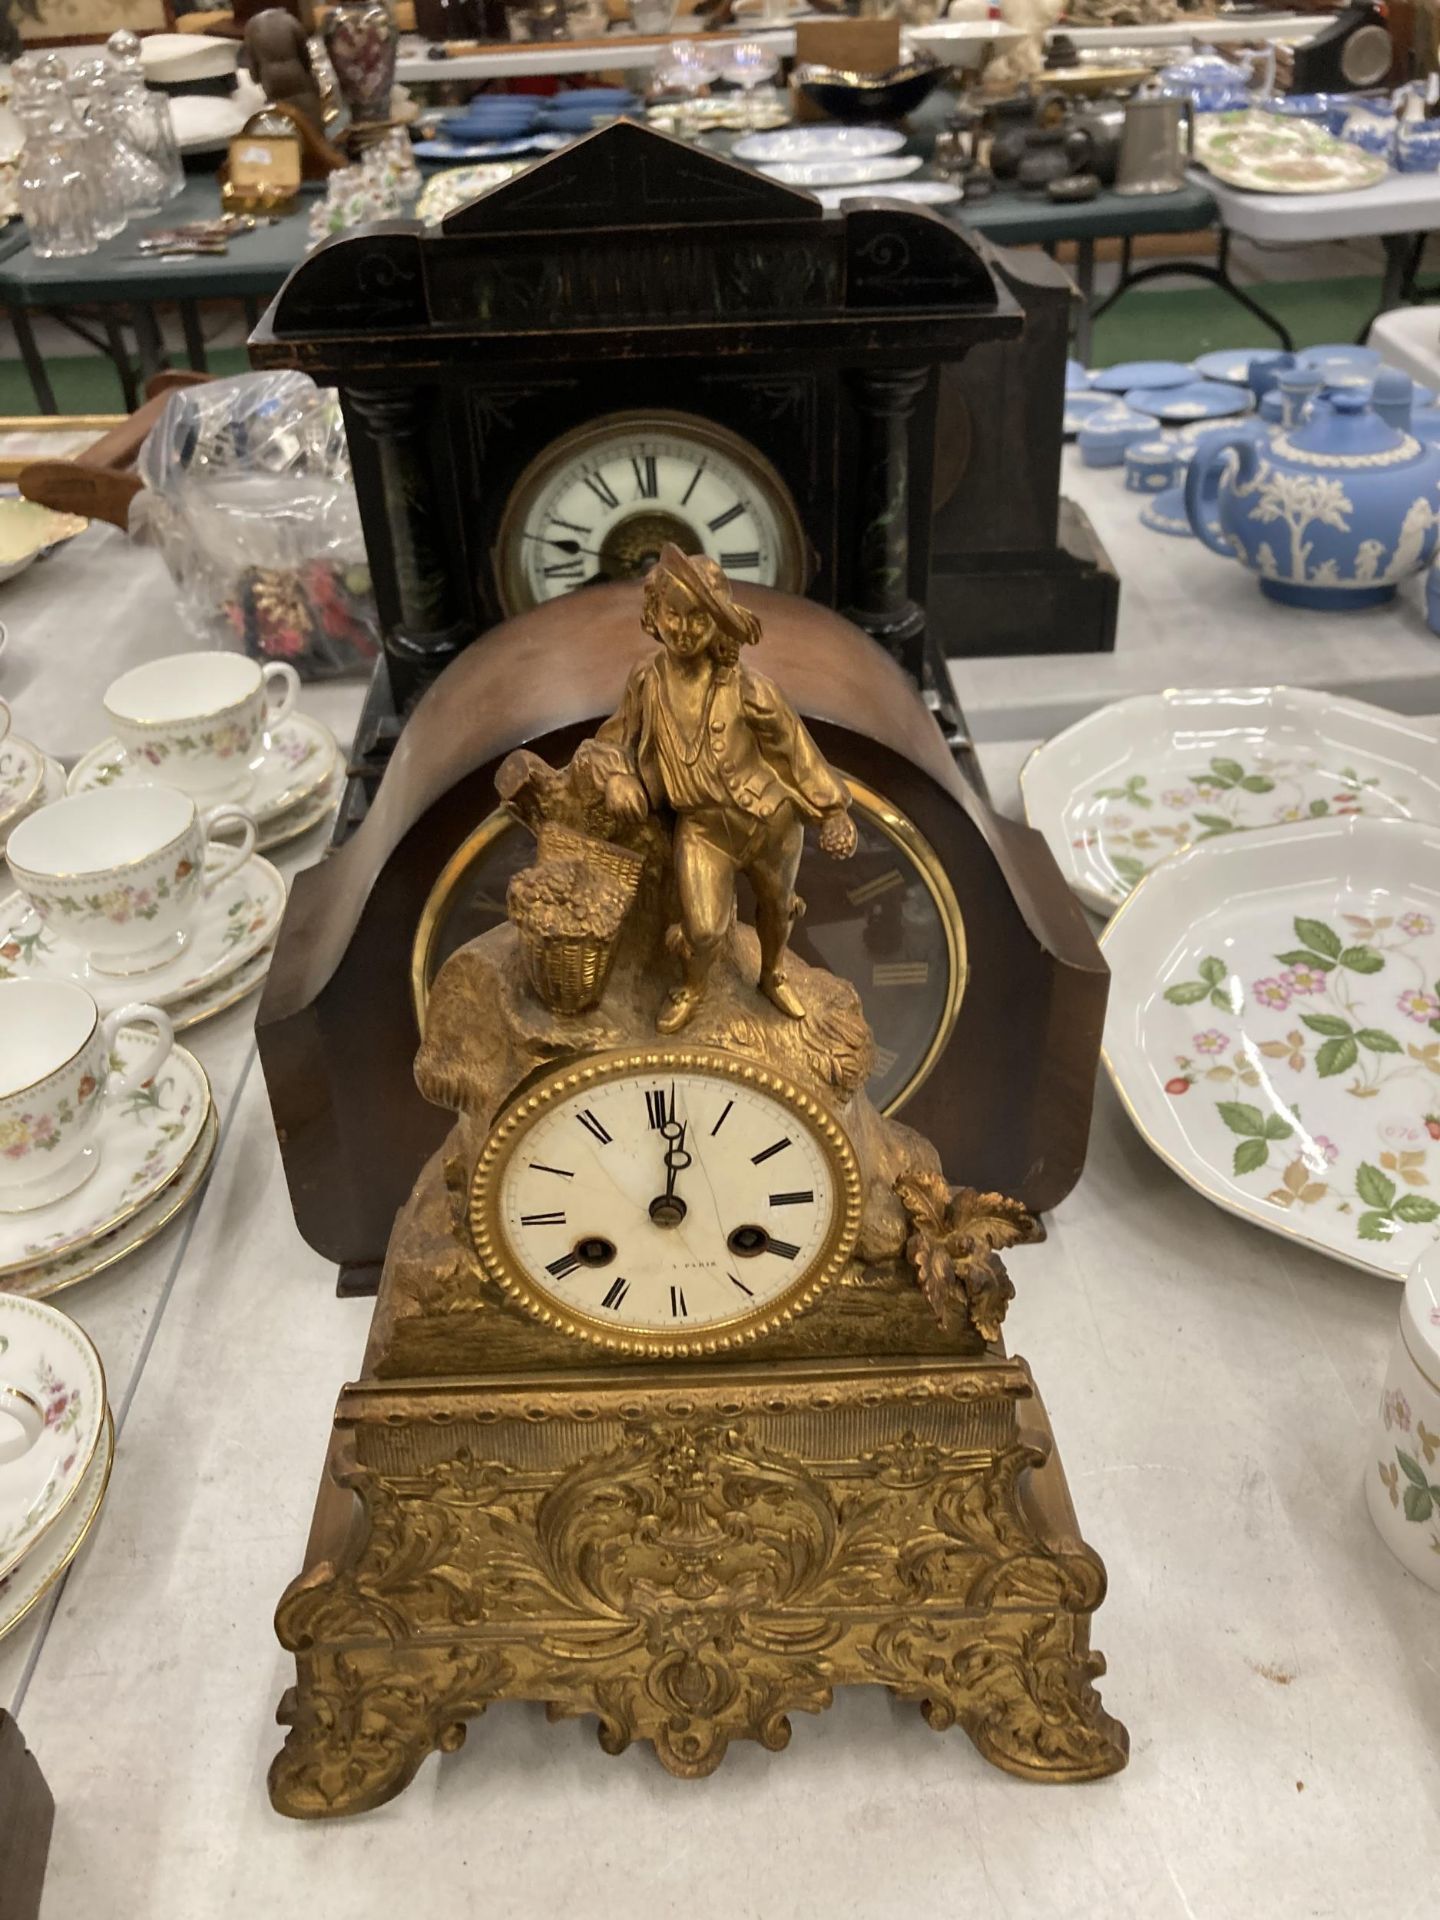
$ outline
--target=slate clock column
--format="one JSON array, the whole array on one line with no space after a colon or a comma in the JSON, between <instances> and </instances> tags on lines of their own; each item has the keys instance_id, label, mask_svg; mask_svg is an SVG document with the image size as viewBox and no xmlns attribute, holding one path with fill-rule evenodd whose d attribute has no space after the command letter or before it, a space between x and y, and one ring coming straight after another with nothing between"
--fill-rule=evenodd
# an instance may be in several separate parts
<instances>
[{"instance_id":1,"label":"slate clock column","mask_svg":"<svg viewBox=\"0 0 1440 1920\"><path fill-rule=\"evenodd\" d=\"M856 623L889 650L919 684L922 680L926 615L910 596L910 425L916 404L931 378L928 368L884 368L855 371L849 381L861 420L861 485L860 536L855 605L847 610Z\"/></svg>"},{"instance_id":2,"label":"slate clock column","mask_svg":"<svg viewBox=\"0 0 1440 1920\"><path fill-rule=\"evenodd\" d=\"M441 524L423 443L427 423L425 397L413 388L377 390L348 387L341 391L347 414L358 416L376 456L379 474L379 498L388 538L382 543L366 540L372 554L388 555L393 578L376 580L379 595L394 595L394 621L387 619L392 689L398 702L404 702L412 685L434 676L474 635L463 617L440 535Z\"/></svg>"}]
</instances>

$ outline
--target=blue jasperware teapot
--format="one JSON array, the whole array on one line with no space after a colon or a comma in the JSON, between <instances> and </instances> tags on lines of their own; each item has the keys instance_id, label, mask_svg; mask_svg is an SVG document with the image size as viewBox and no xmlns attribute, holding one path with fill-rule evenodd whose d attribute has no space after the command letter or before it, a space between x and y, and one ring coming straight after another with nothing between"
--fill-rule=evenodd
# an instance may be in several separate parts
<instances>
[{"instance_id":1,"label":"blue jasperware teapot","mask_svg":"<svg viewBox=\"0 0 1440 1920\"><path fill-rule=\"evenodd\" d=\"M1391 599L1399 581L1430 563L1440 539L1440 449L1385 423L1370 406L1367 390L1335 390L1312 402L1304 424L1280 428L1267 439L1216 434L1192 462L1186 481L1186 510L1195 534L1217 553L1238 559L1258 574L1261 591L1282 604L1317 610L1347 610L1375 606Z\"/></svg>"}]
</instances>

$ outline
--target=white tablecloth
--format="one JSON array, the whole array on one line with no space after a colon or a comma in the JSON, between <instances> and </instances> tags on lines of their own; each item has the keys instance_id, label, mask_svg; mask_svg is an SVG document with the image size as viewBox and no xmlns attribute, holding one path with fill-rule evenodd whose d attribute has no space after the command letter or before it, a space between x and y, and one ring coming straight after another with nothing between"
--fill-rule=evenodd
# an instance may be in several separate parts
<instances>
[{"instance_id":1,"label":"white tablecloth","mask_svg":"<svg viewBox=\"0 0 1440 1920\"><path fill-rule=\"evenodd\" d=\"M589 1919L834 1920L1095 1920L1402 1920L1434 1911L1440 1887L1440 1669L1434 1655L1440 1600L1401 1569L1374 1536L1359 1491L1399 1291L1216 1211L1158 1163L1102 1085L1085 1179L1055 1214L1047 1244L1015 1254L1011 1344L1030 1359L1051 1408L1083 1531L1107 1561L1112 1586L1093 1633L1111 1666L1102 1693L1133 1736L1129 1771L1093 1787L1038 1789L986 1767L959 1732L941 1737L876 1690L850 1690L776 1756L742 1743L708 1782L675 1781L642 1750L607 1759L587 1722L548 1726L539 1708L492 1708L457 1755L429 1760L405 1796L377 1813L333 1826L292 1825L270 1812L263 1780L281 1737L272 1713L294 1670L273 1638L272 1608L300 1563L337 1388L359 1368L371 1303L335 1299L332 1273L294 1229L252 1037L253 1000L186 1037L209 1069L224 1122L219 1157L203 1203L136 1259L64 1297L104 1353L120 1437L110 1498L84 1555L43 1614L0 1647L0 1701L14 1708L57 1799L44 1920L206 1920L223 1915L391 1920L414 1909L513 1920L578 1910ZM1042 661L967 673L1011 702L1101 700L1118 686L1193 679L1213 648L1254 680L1292 677L1307 656L1375 675L1418 692L1433 645L1405 611L1386 623L1277 617L1235 567L1161 537L1120 538L1139 503L1107 477L1087 490L1127 571L1121 653L1112 661ZM0 597L16 635L2 665L23 726L85 743L96 675L160 645L150 588L105 535L50 562L55 601ZM1014 773L1030 741L1019 734L983 752L999 805L1016 807ZM1203 575L1221 598L1191 613L1183 582ZM85 585L89 618L65 605Z\"/></svg>"}]
</instances>

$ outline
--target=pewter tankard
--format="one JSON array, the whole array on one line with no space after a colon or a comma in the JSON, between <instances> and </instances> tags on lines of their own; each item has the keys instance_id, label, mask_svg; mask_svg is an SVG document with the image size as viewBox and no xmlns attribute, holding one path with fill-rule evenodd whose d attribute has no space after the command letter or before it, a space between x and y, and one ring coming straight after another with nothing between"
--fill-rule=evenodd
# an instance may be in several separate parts
<instances>
[{"instance_id":1,"label":"pewter tankard","mask_svg":"<svg viewBox=\"0 0 1440 1920\"><path fill-rule=\"evenodd\" d=\"M1186 161L1193 152L1194 128L1193 104L1189 99L1156 94L1134 95L1126 108L1114 191L1123 195L1141 195L1171 192L1183 187ZM1183 145L1181 135L1182 120L1187 128Z\"/></svg>"}]
</instances>

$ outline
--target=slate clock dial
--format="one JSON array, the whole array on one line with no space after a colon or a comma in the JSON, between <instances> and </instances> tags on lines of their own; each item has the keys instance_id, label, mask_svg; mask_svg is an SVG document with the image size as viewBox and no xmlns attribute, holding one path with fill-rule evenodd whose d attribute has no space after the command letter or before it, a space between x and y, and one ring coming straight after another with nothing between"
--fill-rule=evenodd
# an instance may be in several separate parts
<instances>
[{"instance_id":1,"label":"slate clock dial","mask_svg":"<svg viewBox=\"0 0 1440 1920\"><path fill-rule=\"evenodd\" d=\"M507 502L497 538L496 571L506 612L515 613L602 579L635 578L648 571L666 541L718 560L732 578L799 592L806 585L805 544L799 516L787 488L769 461L740 437L698 417L679 413L630 412L607 415L554 442L526 467Z\"/></svg>"},{"instance_id":2,"label":"slate clock dial","mask_svg":"<svg viewBox=\"0 0 1440 1920\"><path fill-rule=\"evenodd\" d=\"M870 789L851 779L852 815L858 830L857 852L845 863L829 861L808 845L798 884L807 909L792 938L800 956L856 983L875 1039L875 1066L866 1091L880 1109L893 1113L920 1086L951 1033L965 989L968 963L963 918L947 875L927 841L901 811ZM443 870L422 913L412 955L412 1000L420 1023L434 974L455 949L504 920L507 883L535 857L530 833L499 811L479 826Z\"/></svg>"},{"instance_id":3,"label":"slate clock dial","mask_svg":"<svg viewBox=\"0 0 1440 1920\"><path fill-rule=\"evenodd\" d=\"M846 1265L859 1224L860 1180L852 1148L836 1121L813 1098L775 1073L705 1049L604 1055L551 1071L502 1114L477 1167L471 1191L471 1231L484 1269L533 1314L604 1345L703 1351L745 1340L802 1306Z\"/></svg>"}]
</instances>

